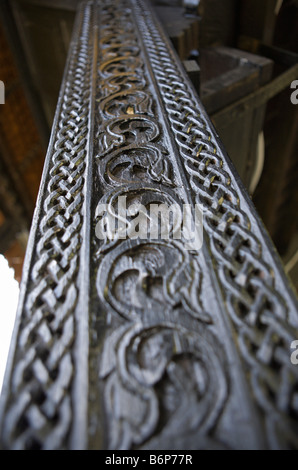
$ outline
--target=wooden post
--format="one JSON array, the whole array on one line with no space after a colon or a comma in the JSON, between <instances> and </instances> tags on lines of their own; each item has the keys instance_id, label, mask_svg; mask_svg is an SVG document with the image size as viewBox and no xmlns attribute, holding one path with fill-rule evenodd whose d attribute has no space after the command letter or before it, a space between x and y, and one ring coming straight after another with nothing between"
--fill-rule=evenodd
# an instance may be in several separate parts
<instances>
[{"instance_id":1,"label":"wooden post","mask_svg":"<svg viewBox=\"0 0 298 470\"><path fill-rule=\"evenodd\" d=\"M44 170L27 252L17 318L1 402L1 444L4 449L199 449L297 448L298 368L291 361L291 345L298 337L297 303L272 245L255 210L181 64L150 7L144 0L83 1L78 12ZM190 246L186 237L174 237L179 231L172 220L168 237L131 237L132 231L144 231L146 220L152 222L150 207L153 203L160 208L198 208L203 212L204 243ZM112 222L116 220L125 232L114 234ZM116 212L119 201L127 202L123 213ZM136 227L141 219L145 225Z\"/></svg>"}]
</instances>

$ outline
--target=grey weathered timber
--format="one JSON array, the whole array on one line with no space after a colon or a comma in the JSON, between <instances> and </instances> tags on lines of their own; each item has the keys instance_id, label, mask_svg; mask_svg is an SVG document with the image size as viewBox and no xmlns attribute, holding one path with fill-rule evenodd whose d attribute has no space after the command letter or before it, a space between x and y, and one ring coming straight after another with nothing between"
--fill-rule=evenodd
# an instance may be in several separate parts
<instances>
[{"instance_id":1,"label":"grey weathered timber","mask_svg":"<svg viewBox=\"0 0 298 470\"><path fill-rule=\"evenodd\" d=\"M222 449L298 448L298 367L291 363L291 343L298 338L297 303L272 245L253 206L167 38L147 3L143 0L85 1L79 9L49 146L26 258L18 313L3 390L1 414L1 444L4 449ZM204 211L204 243L200 250L188 250L182 240L97 238L98 203L107 204L111 214L119 196L128 196L127 218L132 222L136 214L131 210L133 203L200 204Z\"/></svg>"}]
</instances>

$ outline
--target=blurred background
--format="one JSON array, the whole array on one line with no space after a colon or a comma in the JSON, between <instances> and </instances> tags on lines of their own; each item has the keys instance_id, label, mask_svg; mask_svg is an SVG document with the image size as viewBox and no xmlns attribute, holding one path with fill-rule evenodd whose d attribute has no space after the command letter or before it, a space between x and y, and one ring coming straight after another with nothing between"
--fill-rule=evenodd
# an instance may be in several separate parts
<instances>
[{"instance_id":1,"label":"blurred background","mask_svg":"<svg viewBox=\"0 0 298 470\"><path fill-rule=\"evenodd\" d=\"M186 69L265 225L275 245L293 285L298 290L298 190L298 106L291 102L291 83L298 78L298 0L151 0L154 9ZM1 273L1 299L5 299L0 316L0 331L5 331L10 338L11 319L14 314L17 294L16 283L20 281L26 246L50 133L71 36L78 0L0 0L0 80L5 84L5 104L0 105L0 234ZM3 279L11 279L11 291ZM6 359L6 352L0 351L0 356Z\"/></svg>"}]
</instances>

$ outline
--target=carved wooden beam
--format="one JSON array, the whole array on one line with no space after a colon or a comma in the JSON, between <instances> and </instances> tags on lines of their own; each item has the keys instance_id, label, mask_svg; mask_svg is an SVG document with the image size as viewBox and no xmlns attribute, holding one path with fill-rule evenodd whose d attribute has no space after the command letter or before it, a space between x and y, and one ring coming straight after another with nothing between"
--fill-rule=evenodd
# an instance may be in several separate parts
<instances>
[{"instance_id":1,"label":"carved wooden beam","mask_svg":"<svg viewBox=\"0 0 298 470\"><path fill-rule=\"evenodd\" d=\"M3 448L20 449L187 449L298 448L298 366L291 363L291 343L298 338L297 304L274 249L250 200L177 57L149 5L144 0L84 1L79 9L54 123L26 258L18 313L2 397L1 442ZM199 206L203 211L204 240L202 247L188 249L185 239L112 237L108 229L101 239L96 231L104 219L99 207L106 207L110 216L116 213L115 205L120 196L127 202L125 223L131 226L141 214L135 211L136 203L146 208L151 204Z\"/></svg>"}]
</instances>

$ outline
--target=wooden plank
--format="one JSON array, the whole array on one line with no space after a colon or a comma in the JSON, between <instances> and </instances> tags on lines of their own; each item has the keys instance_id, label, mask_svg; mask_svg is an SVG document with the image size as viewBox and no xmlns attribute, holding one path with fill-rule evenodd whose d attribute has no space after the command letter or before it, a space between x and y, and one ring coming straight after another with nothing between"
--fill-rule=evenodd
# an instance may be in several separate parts
<instances>
[{"instance_id":1,"label":"wooden plank","mask_svg":"<svg viewBox=\"0 0 298 470\"><path fill-rule=\"evenodd\" d=\"M253 52L254 54L258 54L271 59L280 64L290 67L298 63L298 54L294 52L283 49L278 47L267 45L253 38L241 36L238 41L238 45L240 49L247 51Z\"/></svg>"},{"instance_id":2,"label":"wooden plank","mask_svg":"<svg viewBox=\"0 0 298 470\"><path fill-rule=\"evenodd\" d=\"M82 2L78 13L53 127L27 252L15 330L1 399L0 442L3 449L102 449L117 450L202 449L237 449L298 448L296 400L292 400L298 388L298 370L290 360L290 345L297 337L298 315L297 303L273 246L182 65L149 4L142 0ZM191 244L187 232L181 237L178 229L185 218L189 220L190 209L202 211L203 218L195 222L204 233ZM170 218L169 235L161 230L166 214L153 220L152 206L187 208L186 217ZM159 229L157 236L143 230L149 225ZM116 213L118 222L116 234L110 223ZM118 213L120 197L126 201Z\"/></svg>"},{"instance_id":3,"label":"wooden plank","mask_svg":"<svg viewBox=\"0 0 298 470\"><path fill-rule=\"evenodd\" d=\"M196 91L200 94L200 68L198 64L195 60L187 60L182 62L188 76L193 84Z\"/></svg>"},{"instance_id":4,"label":"wooden plank","mask_svg":"<svg viewBox=\"0 0 298 470\"><path fill-rule=\"evenodd\" d=\"M287 87L289 87L293 80L297 79L298 73L298 65L295 65L273 80L268 84L264 86L221 111L218 112L212 115L212 120L221 126L227 125L236 119L241 117L245 113L247 109L253 109L262 105L266 104L269 100Z\"/></svg>"}]
</instances>

